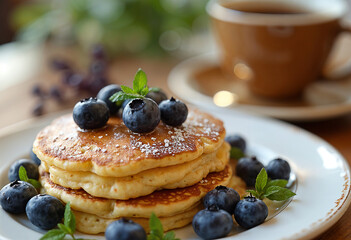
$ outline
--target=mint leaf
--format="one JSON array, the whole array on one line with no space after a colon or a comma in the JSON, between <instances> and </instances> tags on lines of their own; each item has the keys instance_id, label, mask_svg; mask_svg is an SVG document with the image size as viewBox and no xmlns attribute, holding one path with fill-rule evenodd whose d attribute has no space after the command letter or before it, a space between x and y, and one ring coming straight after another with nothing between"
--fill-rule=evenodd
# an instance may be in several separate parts
<instances>
[{"instance_id":1,"label":"mint leaf","mask_svg":"<svg viewBox=\"0 0 351 240\"><path fill-rule=\"evenodd\" d=\"M286 188L281 188L283 187L274 186L277 188L279 188L279 191L273 193L267 196L268 199L278 201L283 201L288 199L296 195L295 193Z\"/></svg>"},{"instance_id":2,"label":"mint leaf","mask_svg":"<svg viewBox=\"0 0 351 240\"><path fill-rule=\"evenodd\" d=\"M169 231L171 232L167 232L163 238L163 240L181 240L179 238L175 238L175 234L174 231Z\"/></svg>"},{"instance_id":3,"label":"mint leaf","mask_svg":"<svg viewBox=\"0 0 351 240\"><path fill-rule=\"evenodd\" d=\"M66 233L59 229L54 229L49 231L46 234L40 238L40 240L60 240L64 239L64 238L66 235Z\"/></svg>"},{"instance_id":4,"label":"mint leaf","mask_svg":"<svg viewBox=\"0 0 351 240\"><path fill-rule=\"evenodd\" d=\"M280 191L281 187L277 186L271 186L267 188L266 187L265 193L262 195L265 197L269 197L271 195L276 193Z\"/></svg>"},{"instance_id":5,"label":"mint leaf","mask_svg":"<svg viewBox=\"0 0 351 240\"><path fill-rule=\"evenodd\" d=\"M71 229L70 229L66 226L60 223L57 225L59 229L63 232L67 234L71 234Z\"/></svg>"},{"instance_id":6,"label":"mint leaf","mask_svg":"<svg viewBox=\"0 0 351 240\"><path fill-rule=\"evenodd\" d=\"M40 189L41 187L41 186L40 182L34 179L28 179L27 182L33 185L36 189Z\"/></svg>"},{"instance_id":7,"label":"mint leaf","mask_svg":"<svg viewBox=\"0 0 351 240\"><path fill-rule=\"evenodd\" d=\"M159 92L162 90L160 88L156 87L151 87L150 89L149 87L149 92Z\"/></svg>"},{"instance_id":8,"label":"mint leaf","mask_svg":"<svg viewBox=\"0 0 351 240\"><path fill-rule=\"evenodd\" d=\"M251 194L255 197L259 199L260 199L260 195L258 194L256 190L247 190L245 191Z\"/></svg>"},{"instance_id":9,"label":"mint leaf","mask_svg":"<svg viewBox=\"0 0 351 240\"><path fill-rule=\"evenodd\" d=\"M154 213L152 213L149 221L150 231L150 235L153 235L161 239L163 238L163 233L164 233L162 224L161 222Z\"/></svg>"},{"instance_id":10,"label":"mint leaf","mask_svg":"<svg viewBox=\"0 0 351 240\"><path fill-rule=\"evenodd\" d=\"M148 94L149 90L146 86L145 88L141 90L140 94L144 96L146 96Z\"/></svg>"},{"instance_id":11,"label":"mint leaf","mask_svg":"<svg viewBox=\"0 0 351 240\"><path fill-rule=\"evenodd\" d=\"M21 181L29 182L28 181L28 177L26 171L26 169L22 166L20 166L19 171L19 177Z\"/></svg>"},{"instance_id":12,"label":"mint leaf","mask_svg":"<svg viewBox=\"0 0 351 240\"><path fill-rule=\"evenodd\" d=\"M236 147L231 147L230 152L230 158L234 159L238 159L237 160L245 156L245 154L241 151L242 150Z\"/></svg>"},{"instance_id":13,"label":"mint leaf","mask_svg":"<svg viewBox=\"0 0 351 240\"><path fill-rule=\"evenodd\" d=\"M256 179L256 181L255 186L256 190L259 194L263 191L266 185L268 180L268 176L266 171L263 167L257 176Z\"/></svg>"},{"instance_id":14,"label":"mint leaf","mask_svg":"<svg viewBox=\"0 0 351 240\"><path fill-rule=\"evenodd\" d=\"M41 187L41 185L39 181L34 179L29 179L27 175L26 169L22 166L20 166L19 171L19 177L21 181L24 181L29 183L35 187L36 189L40 189Z\"/></svg>"},{"instance_id":15,"label":"mint leaf","mask_svg":"<svg viewBox=\"0 0 351 240\"><path fill-rule=\"evenodd\" d=\"M64 226L66 226L69 230L68 234L73 234L75 231L76 226L76 222L75 217L70 207L70 203L68 202L65 207L64 220Z\"/></svg>"},{"instance_id":16,"label":"mint leaf","mask_svg":"<svg viewBox=\"0 0 351 240\"><path fill-rule=\"evenodd\" d=\"M274 180L268 180L267 184L265 188L267 188L271 186L275 186L284 187L287 185L288 181L284 179L276 179Z\"/></svg>"},{"instance_id":17,"label":"mint leaf","mask_svg":"<svg viewBox=\"0 0 351 240\"><path fill-rule=\"evenodd\" d=\"M133 94L138 93L136 92L132 89L126 86L122 85L121 84L121 88L123 92L129 94Z\"/></svg>"},{"instance_id":18,"label":"mint leaf","mask_svg":"<svg viewBox=\"0 0 351 240\"><path fill-rule=\"evenodd\" d=\"M287 185L288 181L283 179L278 179L272 180L268 179L268 176L266 171L263 167L260 172L256 177L255 190L246 190L246 193L247 192L259 199L262 200L265 198L267 198L271 200L282 201L286 200L296 194L284 187Z\"/></svg>"},{"instance_id":19,"label":"mint leaf","mask_svg":"<svg viewBox=\"0 0 351 240\"><path fill-rule=\"evenodd\" d=\"M135 76L133 83L133 89L135 93L137 93L141 94L141 92L146 86L147 88L147 77L144 71L140 68L139 68Z\"/></svg>"}]
</instances>

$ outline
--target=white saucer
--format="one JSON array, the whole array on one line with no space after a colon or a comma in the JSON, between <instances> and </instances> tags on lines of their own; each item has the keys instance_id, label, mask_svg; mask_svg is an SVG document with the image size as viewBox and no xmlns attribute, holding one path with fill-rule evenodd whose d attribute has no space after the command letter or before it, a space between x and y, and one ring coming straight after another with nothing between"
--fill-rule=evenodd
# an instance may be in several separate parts
<instances>
[{"instance_id":1,"label":"white saucer","mask_svg":"<svg viewBox=\"0 0 351 240\"><path fill-rule=\"evenodd\" d=\"M241 82L229 79L222 74L218 66L219 61L218 54L214 52L194 57L184 61L177 65L171 72L168 78L168 83L170 88L176 96L195 105L210 108L217 109L224 106L230 112L233 108L285 120L299 121L320 120L339 116L351 113L351 79L342 80L336 81L320 80L308 86L302 96L298 98L278 102L260 98L252 95ZM219 91L222 91L224 102L216 104L214 98Z\"/></svg>"}]
</instances>

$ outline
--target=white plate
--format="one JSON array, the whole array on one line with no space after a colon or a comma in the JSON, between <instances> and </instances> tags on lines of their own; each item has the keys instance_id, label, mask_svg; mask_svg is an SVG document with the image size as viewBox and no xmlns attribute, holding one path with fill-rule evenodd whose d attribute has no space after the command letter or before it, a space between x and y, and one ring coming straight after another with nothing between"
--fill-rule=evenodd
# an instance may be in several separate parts
<instances>
[{"instance_id":1,"label":"white plate","mask_svg":"<svg viewBox=\"0 0 351 240\"><path fill-rule=\"evenodd\" d=\"M191 58L180 63L170 73L168 79L169 88L179 97L195 105L207 108L217 109L224 106L228 112L234 109L250 112L286 120L300 121L325 119L340 116L351 112L351 79L332 81L317 81L309 85L305 90L301 97L282 101L272 101L254 96L248 90L243 82L240 81L230 80L222 74L219 68L219 60L218 53L213 52ZM333 71L335 76L349 70L351 63L350 58L342 64L350 66L346 69L339 64L338 69L335 65ZM225 102L215 103L215 95L224 90L227 95L223 95Z\"/></svg>"},{"instance_id":2,"label":"white plate","mask_svg":"<svg viewBox=\"0 0 351 240\"><path fill-rule=\"evenodd\" d=\"M333 225L342 215L346 210L350 202L350 173L349 166L341 155L331 146L319 138L299 128L274 120L252 116L237 112L226 113L222 111L213 114L224 121L228 132L238 133L246 137L250 152L256 153L259 159L266 162L275 157L280 156L288 160L298 179L297 195L285 210L272 219L252 229L229 236L224 239L238 239L242 240L263 239L311 239ZM43 118L41 121L19 124L4 131L0 135L0 188L7 183L7 171L11 163L21 157L28 154L31 144L39 130L51 122L54 116ZM35 228L23 217L18 217L7 213L0 208L0 238L7 239L25 239L30 240L39 239L44 232ZM182 239L197 239L190 225L189 226L176 231L176 236ZM87 238L103 239L103 236L91 236L81 235Z\"/></svg>"}]
</instances>

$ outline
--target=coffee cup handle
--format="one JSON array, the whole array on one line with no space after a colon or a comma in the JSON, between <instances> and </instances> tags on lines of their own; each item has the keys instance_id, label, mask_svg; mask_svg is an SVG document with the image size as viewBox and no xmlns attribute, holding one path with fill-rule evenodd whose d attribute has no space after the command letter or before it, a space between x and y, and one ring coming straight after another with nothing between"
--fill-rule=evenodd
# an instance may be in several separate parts
<instances>
[{"instance_id":1,"label":"coffee cup handle","mask_svg":"<svg viewBox=\"0 0 351 240\"><path fill-rule=\"evenodd\" d=\"M350 77L351 77L351 55L342 65L336 69L331 70L323 73L323 77L329 80L336 81L340 80L344 80ZM340 33L346 33L351 34L351 25L342 25L340 29Z\"/></svg>"}]
</instances>

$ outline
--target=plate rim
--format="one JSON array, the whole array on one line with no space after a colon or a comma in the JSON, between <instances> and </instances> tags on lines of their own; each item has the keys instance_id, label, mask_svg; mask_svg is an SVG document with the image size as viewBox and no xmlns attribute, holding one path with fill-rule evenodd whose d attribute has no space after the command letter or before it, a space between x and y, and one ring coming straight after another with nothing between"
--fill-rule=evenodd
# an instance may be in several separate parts
<instances>
[{"instance_id":1,"label":"plate rim","mask_svg":"<svg viewBox=\"0 0 351 240\"><path fill-rule=\"evenodd\" d=\"M339 199L339 203L326 214L324 218L322 218L317 221L312 223L304 229L304 231L284 239L309 239L317 236L324 232L337 222L344 214L348 208L351 202L351 192L350 181L351 177L350 170L350 166L346 159L330 144L318 136L301 128L282 121L265 117L257 116L236 111L236 114L241 117L248 117L256 121L261 121L266 124L266 123L285 128L297 129L312 141L312 138L316 140L331 149L335 152L342 163L342 169L345 174L345 179L344 189ZM0 139L10 135L18 133L22 131L28 130L36 126L38 127L53 120L57 117L68 112L69 111L64 111L46 115L38 119L35 118L22 121L11 125L0 130ZM233 236L228 236L222 239L234 239L239 236L235 235ZM218 111L219 114L226 115L232 115L222 111ZM0 239L6 239L0 233Z\"/></svg>"}]
</instances>

